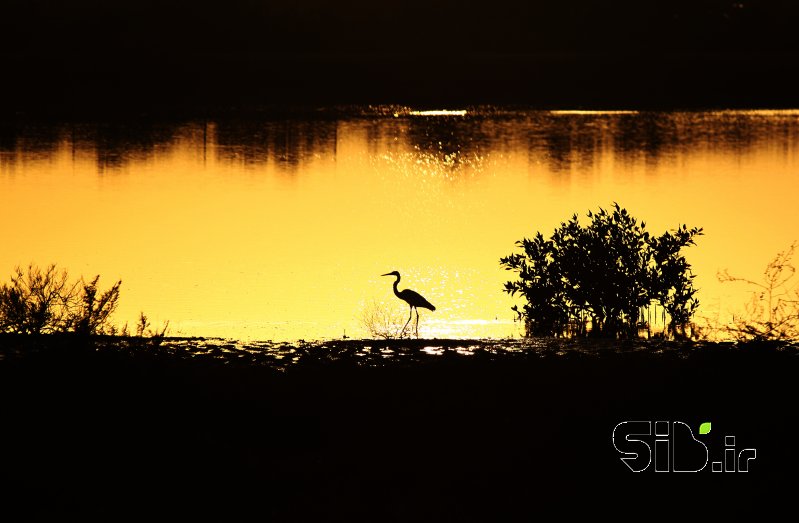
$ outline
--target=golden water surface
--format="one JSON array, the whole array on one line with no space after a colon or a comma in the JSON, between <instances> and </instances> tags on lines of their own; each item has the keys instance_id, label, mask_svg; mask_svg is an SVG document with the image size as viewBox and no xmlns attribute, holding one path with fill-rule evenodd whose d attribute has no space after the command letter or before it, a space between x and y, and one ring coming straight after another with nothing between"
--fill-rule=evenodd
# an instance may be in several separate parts
<instances>
[{"instance_id":1,"label":"golden water surface","mask_svg":"<svg viewBox=\"0 0 799 523\"><path fill-rule=\"evenodd\" d=\"M170 334L282 340L370 336L361 319L367 311L381 307L404 323L409 308L392 294L392 278L379 275L398 269L403 276L399 287L417 290L438 308L421 311L421 337L519 336L519 329L502 286L511 274L500 269L498 258L514 251L514 242L539 230L548 235L563 219L618 202L656 233L683 223L704 228L705 234L686 252L697 276L701 315L721 322L747 299L744 286L717 283L718 269L757 279L767 261L799 237L799 111L749 111L661 113L561 111L535 112L452 108L442 112L379 108L304 118L140 124L3 124L0 139L0 274L5 281L16 265L56 263L74 275L101 275L101 287L122 278L122 296L114 322L133 324L142 310L157 324L170 320Z\"/></svg>"}]
</instances>

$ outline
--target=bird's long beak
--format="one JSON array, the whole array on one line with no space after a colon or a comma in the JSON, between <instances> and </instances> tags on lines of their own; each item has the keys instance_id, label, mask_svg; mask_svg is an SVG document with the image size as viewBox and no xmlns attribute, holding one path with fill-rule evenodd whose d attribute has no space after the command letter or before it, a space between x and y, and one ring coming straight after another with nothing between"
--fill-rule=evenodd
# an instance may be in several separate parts
<instances>
[{"instance_id":1,"label":"bird's long beak","mask_svg":"<svg viewBox=\"0 0 799 523\"><path fill-rule=\"evenodd\" d=\"M380 275L382 276L388 276L393 274L391 273L387 273L385 274Z\"/></svg>"}]
</instances>

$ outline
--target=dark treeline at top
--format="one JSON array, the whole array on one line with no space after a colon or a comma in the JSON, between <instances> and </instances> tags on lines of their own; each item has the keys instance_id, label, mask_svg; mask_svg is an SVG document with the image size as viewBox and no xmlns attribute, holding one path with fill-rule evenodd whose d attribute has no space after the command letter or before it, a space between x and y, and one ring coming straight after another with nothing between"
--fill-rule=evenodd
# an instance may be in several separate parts
<instances>
[{"instance_id":1,"label":"dark treeline at top","mask_svg":"<svg viewBox=\"0 0 799 523\"><path fill-rule=\"evenodd\" d=\"M1 8L4 30L0 40L2 48L13 53L87 51L99 55L123 52L198 52L247 53L418 51L434 54L457 52L492 52L509 53L628 50L632 47L671 51L767 51L789 52L799 41L794 27L799 13L799 4L788 0L617 0L606 2L587 0L534 1L500 0L490 2L442 0L412 0L387 4L368 0L301 0L290 2L259 2L248 0L229 0L225 2L180 0L167 2L151 0L108 2L97 0L11 0Z\"/></svg>"},{"instance_id":2,"label":"dark treeline at top","mask_svg":"<svg viewBox=\"0 0 799 523\"><path fill-rule=\"evenodd\" d=\"M600 3L592 0L463 2L433 0L386 3L363 0L335 1L258 2L249 0L104 2L97 0L13 0L0 5L0 56L5 80L0 87L0 114L107 115L114 112L196 114L284 104L399 103L430 106L489 103L526 104L538 107L647 108L766 107L797 105L797 96L788 79L798 72L792 54L799 45L799 3L783 0L687 0L659 1L621 0Z\"/></svg>"}]
</instances>

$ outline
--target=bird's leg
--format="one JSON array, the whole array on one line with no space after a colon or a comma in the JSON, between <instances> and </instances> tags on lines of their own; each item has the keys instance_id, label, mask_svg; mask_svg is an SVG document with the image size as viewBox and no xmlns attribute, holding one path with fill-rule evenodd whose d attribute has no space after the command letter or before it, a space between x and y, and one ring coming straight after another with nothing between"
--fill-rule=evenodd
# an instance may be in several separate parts
<instances>
[{"instance_id":1,"label":"bird's leg","mask_svg":"<svg viewBox=\"0 0 799 523\"><path fill-rule=\"evenodd\" d=\"M415 329L417 338L417 340L419 336L418 332L418 328L419 318L418 308L416 308L416 322Z\"/></svg>"},{"instance_id":2,"label":"bird's leg","mask_svg":"<svg viewBox=\"0 0 799 523\"><path fill-rule=\"evenodd\" d=\"M410 314L408 320L404 326L400 334L400 339L404 335L404 331L405 329L408 325L411 320L413 312L413 307L411 307L410 310Z\"/></svg>"}]
</instances>

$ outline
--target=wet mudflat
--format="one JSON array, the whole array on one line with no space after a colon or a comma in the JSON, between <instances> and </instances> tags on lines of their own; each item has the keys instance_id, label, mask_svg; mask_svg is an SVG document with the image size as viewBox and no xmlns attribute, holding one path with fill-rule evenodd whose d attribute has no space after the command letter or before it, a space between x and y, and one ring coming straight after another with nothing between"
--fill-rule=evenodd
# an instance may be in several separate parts
<instances>
[{"instance_id":1,"label":"wet mudflat","mask_svg":"<svg viewBox=\"0 0 799 523\"><path fill-rule=\"evenodd\" d=\"M101 338L80 342L72 338L0 337L0 392L3 398L2 508L6 512L100 515L256 517L276 521L339 520L531 520L547 510L627 513L656 506L679 513L694 505L719 515L790 503L791 473L799 463L793 439L799 424L794 410L799 356L792 345L532 340L353 340L288 344L169 338L158 344L135 338ZM735 435L737 449L758 449L748 472L713 474L709 466L696 474L628 471L611 440L615 425L629 420L685 422L696 431L701 422L712 422L713 430L705 437L711 460L723 459L725 436Z\"/></svg>"}]
</instances>

